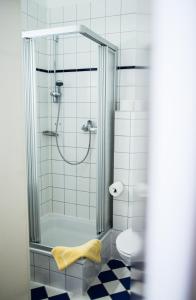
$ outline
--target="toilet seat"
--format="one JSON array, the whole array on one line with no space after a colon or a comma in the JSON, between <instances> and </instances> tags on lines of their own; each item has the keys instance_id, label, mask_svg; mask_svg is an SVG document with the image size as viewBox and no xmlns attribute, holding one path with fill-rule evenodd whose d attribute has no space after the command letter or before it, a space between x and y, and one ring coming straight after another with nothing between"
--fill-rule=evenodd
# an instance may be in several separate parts
<instances>
[{"instance_id":1,"label":"toilet seat","mask_svg":"<svg viewBox=\"0 0 196 300\"><path fill-rule=\"evenodd\" d=\"M116 246L118 251L125 256L129 257L132 256L137 255L141 252L142 248L142 240L140 236L136 233L131 230L133 229L128 229L119 234L116 240Z\"/></svg>"}]
</instances>

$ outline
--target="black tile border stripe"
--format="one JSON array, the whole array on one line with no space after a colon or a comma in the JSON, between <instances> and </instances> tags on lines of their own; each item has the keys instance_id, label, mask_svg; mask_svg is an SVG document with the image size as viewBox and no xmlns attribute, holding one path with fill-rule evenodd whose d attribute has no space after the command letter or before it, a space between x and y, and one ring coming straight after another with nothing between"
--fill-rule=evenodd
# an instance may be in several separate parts
<instances>
[{"instance_id":1,"label":"black tile border stripe","mask_svg":"<svg viewBox=\"0 0 196 300\"><path fill-rule=\"evenodd\" d=\"M98 69L94 67L95 68L84 68L68 69L58 69L57 68L56 73L63 73L78 72L95 71L99 70ZM118 65L117 70L121 70L138 69L148 69L148 67L142 66L119 66ZM40 68L36 68L36 71L47 73L54 73L54 70L49 70Z\"/></svg>"},{"instance_id":2,"label":"black tile border stripe","mask_svg":"<svg viewBox=\"0 0 196 300\"><path fill-rule=\"evenodd\" d=\"M148 67L144 66L117 66L117 70L121 70L134 69L148 69Z\"/></svg>"},{"instance_id":3,"label":"black tile border stripe","mask_svg":"<svg viewBox=\"0 0 196 300\"><path fill-rule=\"evenodd\" d=\"M46 69L36 68L36 72L37 71L45 73L50 73L49 70Z\"/></svg>"}]
</instances>

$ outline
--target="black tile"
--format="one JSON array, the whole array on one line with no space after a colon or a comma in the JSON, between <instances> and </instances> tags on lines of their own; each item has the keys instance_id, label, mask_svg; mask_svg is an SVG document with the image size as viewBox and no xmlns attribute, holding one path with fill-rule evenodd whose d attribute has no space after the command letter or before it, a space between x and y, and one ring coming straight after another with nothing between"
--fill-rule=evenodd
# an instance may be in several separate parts
<instances>
[{"instance_id":1,"label":"black tile","mask_svg":"<svg viewBox=\"0 0 196 300\"><path fill-rule=\"evenodd\" d=\"M133 293L131 293L130 296L130 300L141 300L144 298L141 296L137 295Z\"/></svg>"},{"instance_id":2,"label":"black tile","mask_svg":"<svg viewBox=\"0 0 196 300\"><path fill-rule=\"evenodd\" d=\"M68 294L66 293L62 293L64 294L61 294L49 297L48 299L55 300L70 300L70 298Z\"/></svg>"},{"instance_id":3,"label":"black tile","mask_svg":"<svg viewBox=\"0 0 196 300\"><path fill-rule=\"evenodd\" d=\"M110 270L106 271L104 271L99 274L98 276L99 280L103 283L112 281L117 280L118 280L118 279L114 273Z\"/></svg>"},{"instance_id":4,"label":"black tile","mask_svg":"<svg viewBox=\"0 0 196 300\"><path fill-rule=\"evenodd\" d=\"M122 261L118 260L111 260L108 262L108 266L112 269L116 269L120 268L125 267L125 265Z\"/></svg>"},{"instance_id":5,"label":"black tile","mask_svg":"<svg viewBox=\"0 0 196 300\"><path fill-rule=\"evenodd\" d=\"M97 284L99 285L95 285L89 288L87 292L91 300L92 299L96 299L107 296L109 295L107 291L103 285L101 284Z\"/></svg>"},{"instance_id":6,"label":"black tile","mask_svg":"<svg viewBox=\"0 0 196 300\"><path fill-rule=\"evenodd\" d=\"M114 300L130 300L130 294L126 291L122 292L120 292L109 296Z\"/></svg>"},{"instance_id":7,"label":"black tile","mask_svg":"<svg viewBox=\"0 0 196 300\"><path fill-rule=\"evenodd\" d=\"M126 277L126 278L119 279L122 284L125 288L125 289L130 290L131 284L131 278L130 277Z\"/></svg>"},{"instance_id":8,"label":"black tile","mask_svg":"<svg viewBox=\"0 0 196 300\"><path fill-rule=\"evenodd\" d=\"M45 288L44 286L42 287L35 288L31 290L31 300L39 300L43 299L48 298L48 296Z\"/></svg>"}]
</instances>

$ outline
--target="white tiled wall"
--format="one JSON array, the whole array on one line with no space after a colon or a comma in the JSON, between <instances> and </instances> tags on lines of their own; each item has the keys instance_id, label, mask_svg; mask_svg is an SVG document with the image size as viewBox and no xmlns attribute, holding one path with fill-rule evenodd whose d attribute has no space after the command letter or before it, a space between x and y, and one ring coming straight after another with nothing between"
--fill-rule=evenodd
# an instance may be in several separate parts
<instances>
[{"instance_id":1,"label":"white tiled wall","mask_svg":"<svg viewBox=\"0 0 196 300\"><path fill-rule=\"evenodd\" d=\"M59 125L59 143L62 151L66 159L70 161L80 161L85 155L88 148L89 138L89 134L82 131L81 128L89 119L96 123L97 117L96 113L97 97L97 72L79 72L57 73L57 80L62 80L64 84L62 91L60 120ZM63 162L57 150L55 139L52 139L51 153L52 167L52 190L53 192L52 211L58 213L90 219L95 219L95 206L96 190L95 186L96 178L96 162L95 158L96 152L96 134L92 134L91 150L85 162L77 166L69 165ZM75 37L60 37L57 46L57 69L75 69L82 68L97 67L97 63L95 59L97 54L97 48L85 38L77 36ZM58 105L52 102L52 100L49 96L51 114L50 115L50 129L55 131L56 120ZM51 40L49 69L53 69L53 42ZM53 89L53 75L50 75L49 86L49 90ZM57 20L56 10L50 14L51 20Z\"/></svg>"},{"instance_id":2,"label":"white tiled wall","mask_svg":"<svg viewBox=\"0 0 196 300\"><path fill-rule=\"evenodd\" d=\"M118 197L114 198L113 207L113 226L117 231L124 230L131 227L136 231L142 231L144 227L145 205L146 199L142 197L141 198L140 187L142 183L146 183L147 179L147 129L148 127L147 112L124 112L116 112L115 117L115 146L114 177L114 181L122 181L124 185L124 192Z\"/></svg>"},{"instance_id":3,"label":"white tiled wall","mask_svg":"<svg viewBox=\"0 0 196 300\"><path fill-rule=\"evenodd\" d=\"M145 69L118 70L118 100L120 104L120 111L116 113L115 124L115 143L114 180L119 180L123 182L125 186L125 191L118 199L114 199L113 226L116 232L131 227L137 231L142 231L144 227L145 199L141 199L137 192L138 184L146 181L147 155L147 126L148 90L148 85L149 71ZM69 6L66 1L57 7L49 8L45 11L32 1L24 1L23 10L24 21L28 29L51 26L51 27L64 25L81 24L86 25L95 31L108 39L119 47L119 52L118 65L123 66L149 66L150 32L150 0L94 0L75 4L74 0L69 1ZM87 73L78 73L79 78L78 82L82 82L80 88L77 84L77 95L75 95L75 74L70 73L68 77L63 78L65 85L69 86L64 94L65 99L77 98L82 104L77 106L81 114L80 118L87 117L83 115L88 109L88 105L84 107L84 98L89 100L89 89L84 89ZM69 56L66 67L70 67L70 63L77 62L78 66L83 67L89 66L89 57L86 46L82 42L78 43L78 47L81 51L76 60L73 54L74 43L71 39L69 43L64 44L64 52L59 51L59 57L64 58ZM78 211L80 211L80 205L88 204L90 200L85 196L88 192L88 188L81 189L80 193L65 188L67 199L70 199L64 208L72 214L75 214L74 205L76 196L78 196ZM52 168L53 172L52 181L59 185L63 184L63 180L60 175L63 170L62 164L54 159ZM74 133L70 132L66 132L70 145L75 142L72 138L78 125L70 118L65 119L67 126L64 126L64 130L72 128ZM77 185L87 187L89 183L89 178L94 181L95 168L91 166L91 173L90 177L77 179ZM69 186L75 186L75 172L68 167L65 176ZM53 187L53 196L58 199L62 197L61 192L58 186ZM75 107L73 103L67 103L67 109L71 115L75 113ZM57 203L54 210L60 211L63 208ZM91 98L95 92L91 83ZM87 165L84 174L90 174ZM91 113L95 111L95 106L91 106ZM95 62L91 55L90 65ZM78 168L76 173L80 174L81 170ZM84 210L81 214L86 217ZM62 53L68 53L63 57ZM68 158L71 152L67 152ZM57 5L61 1L56 1ZM56 176L56 170L58 170L57 177Z\"/></svg>"}]
</instances>

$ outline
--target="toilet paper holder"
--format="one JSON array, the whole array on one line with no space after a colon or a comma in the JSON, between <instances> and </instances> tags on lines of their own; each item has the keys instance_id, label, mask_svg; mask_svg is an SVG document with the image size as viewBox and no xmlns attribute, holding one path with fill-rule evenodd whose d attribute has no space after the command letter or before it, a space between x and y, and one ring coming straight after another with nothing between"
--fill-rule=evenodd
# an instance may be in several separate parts
<instances>
[{"instance_id":1,"label":"toilet paper holder","mask_svg":"<svg viewBox=\"0 0 196 300\"><path fill-rule=\"evenodd\" d=\"M110 194L114 197L117 197L121 195L123 191L124 187L122 182L118 181L119 182L115 182L109 186L109 190Z\"/></svg>"}]
</instances>

